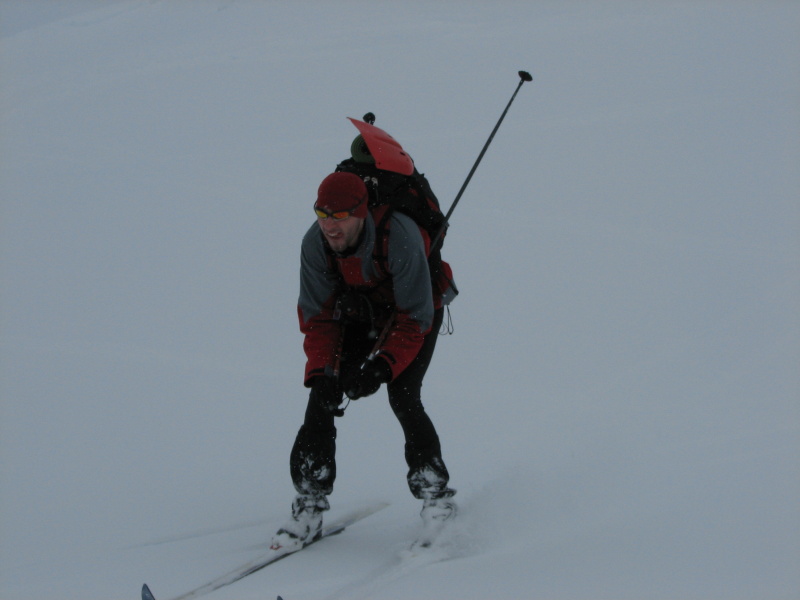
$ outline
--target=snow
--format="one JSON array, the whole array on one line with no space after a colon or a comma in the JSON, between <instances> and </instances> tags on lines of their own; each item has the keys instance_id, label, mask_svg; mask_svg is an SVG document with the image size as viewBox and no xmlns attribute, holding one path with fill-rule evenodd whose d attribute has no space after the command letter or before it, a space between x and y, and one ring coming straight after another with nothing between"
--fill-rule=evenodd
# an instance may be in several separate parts
<instances>
[{"instance_id":1,"label":"snow","mask_svg":"<svg viewBox=\"0 0 800 600\"><path fill-rule=\"evenodd\" d=\"M453 305L455 335L441 338L424 390L425 403L439 431L461 511L445 560L418 565L402 561L402 550L420 526L418 502L406 490L401 431L381 395L353 403L339 424L337 481L331 517L380 500L392 505L347 531L212 595L220 600L361 598L624 599L786 599L800 596L800 313L800 204L800 5L790 2L368 2L5 0L0 5L0 309L0 597L10 600L136 598L145 581L160 600L178 595L256 557L288 514L292 495L287 456L304 411L303 357L295 310L300 239L309 224L316 185L348 151L355 130L346 119L374 111L377 125L399 139L448 207L518 82L517 70L531 71L454 215L445 250L462 293Z\"/></svg>"}]
</instances>

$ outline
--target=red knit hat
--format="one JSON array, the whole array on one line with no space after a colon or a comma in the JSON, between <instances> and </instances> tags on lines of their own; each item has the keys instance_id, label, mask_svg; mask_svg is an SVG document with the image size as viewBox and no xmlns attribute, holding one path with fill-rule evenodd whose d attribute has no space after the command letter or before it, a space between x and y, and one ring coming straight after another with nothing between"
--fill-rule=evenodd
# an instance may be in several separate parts
<instances>
[{"instance_id":1,"label":"red knit hat","mask_svg":"<svg viewBox=\"0 0 800 600\"><path fill-rule=\"evenodd\" d=\"M341 172L336 172L329 175L323 180L318 189L318 196L315 207L327 210L332 213L339 211L351 211L352 216L363 219L368 215L368 194L366 186L363 180L353 173Z\"/></svg>"}]
</instances>

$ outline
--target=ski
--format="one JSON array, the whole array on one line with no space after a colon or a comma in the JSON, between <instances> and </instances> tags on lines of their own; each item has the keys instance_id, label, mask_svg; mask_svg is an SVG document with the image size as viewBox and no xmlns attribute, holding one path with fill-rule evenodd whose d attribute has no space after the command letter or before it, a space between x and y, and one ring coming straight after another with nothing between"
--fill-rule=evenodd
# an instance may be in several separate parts
<instances>
[{"instance_id":1,"label":"ski","mask_svg":"<svg viewBox=\"0 0 800 600\"><path fill-rule=\"evenodd\" d=\"M256 559L218 577L194 589L173 598L170 600L186 600L204 595L236 582L280 560L298 552L311 545L323 539L343 532L346 528L363 519L387 507L389 503L379 503L350 513L323 527L321 535L301 548L288 551L284 549L272 550ZM141 594L142 600L156 600L148 585L144 583Z\"/></svg>"}]
</instances>

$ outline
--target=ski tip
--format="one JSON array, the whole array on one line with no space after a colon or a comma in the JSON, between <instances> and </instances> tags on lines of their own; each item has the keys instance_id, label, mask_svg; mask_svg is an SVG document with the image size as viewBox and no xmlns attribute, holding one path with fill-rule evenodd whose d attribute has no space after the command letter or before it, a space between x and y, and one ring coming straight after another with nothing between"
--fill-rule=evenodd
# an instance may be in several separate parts
<instances>
[{"instance_id":1,"label":"ski tip","mask_svg":"<svg viewBox=\"0 0 800 600\"><path fill-rule=\"evenodd\" d=\"M142 588L141 596L142 600L155 600L155 599L152 593L147 584L144 584Z\"/></svg>"}]
</instances>

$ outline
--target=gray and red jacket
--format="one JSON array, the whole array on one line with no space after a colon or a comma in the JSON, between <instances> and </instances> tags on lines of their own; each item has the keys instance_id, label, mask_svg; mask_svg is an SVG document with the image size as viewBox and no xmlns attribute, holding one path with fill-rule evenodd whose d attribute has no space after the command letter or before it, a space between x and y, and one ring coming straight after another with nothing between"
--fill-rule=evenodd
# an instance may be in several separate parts
<instances>
[{"instance_id":1,"label":"gray and red jacket","mask_svg":"<svg viewBox=\"0 0 800 600\"><path fill-rule=\"evenodd\" d=\"M366 294L377 307L388 309L378 313L378 326L383 327L389 314L396 309L394 320L379 350L379 355L389 363L393 380L413 361L421 347L425 336L430 330L435 309L450 302L456 294L449 265L442 263L442 279L446 284L432 286L427 257L430 241L428 235L410 217L394 211L386 216L386 206L371 210L365 221L359 245L346 255L334 254L325 241L318 223L314 223L303 238L301 252L301 270L298 314L301 332L305 335L304 348L307 359L304 384L310 387L312 378L332 371L336 361L343 325L335 310L338 293L348 289Z\"/></svg>"}]
</instances>

